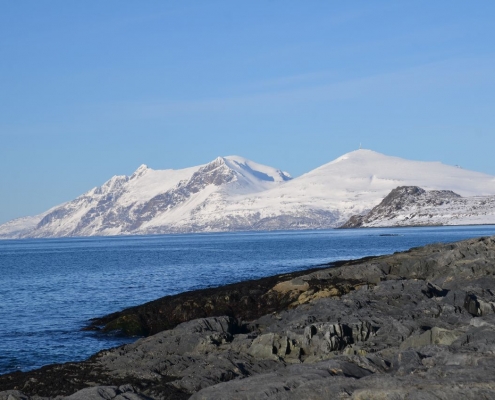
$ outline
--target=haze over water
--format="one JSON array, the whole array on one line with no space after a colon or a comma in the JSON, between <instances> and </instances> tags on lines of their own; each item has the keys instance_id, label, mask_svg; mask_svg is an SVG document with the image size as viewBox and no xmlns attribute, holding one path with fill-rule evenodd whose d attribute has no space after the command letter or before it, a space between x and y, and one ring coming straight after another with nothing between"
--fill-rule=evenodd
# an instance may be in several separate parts
<instances>
[{"instance_id":1,"label":"haze over water","mask_svg":"<svg viewBox=\"0 0 495 400\"><path fill-rule=\"evenodd\" d=\"M472 237L495 235L495 226L408 228L208 234L49 239L0 241L0 343L0 374L18 370L28 370L52 363L81 360L100 350L134 340L80 331L90 319L164 296L195 289L220 285L308 268L334 261L391 253L434 242L450 242Z\"/></svg>"}]
</instances>

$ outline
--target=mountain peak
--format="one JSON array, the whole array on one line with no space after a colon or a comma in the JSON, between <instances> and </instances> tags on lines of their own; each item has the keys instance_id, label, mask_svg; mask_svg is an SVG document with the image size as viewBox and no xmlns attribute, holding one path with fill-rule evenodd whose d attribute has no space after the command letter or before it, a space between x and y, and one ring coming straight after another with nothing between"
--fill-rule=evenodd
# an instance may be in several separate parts
<instances>
[{"instance_id":1,"label":"mountain peak","mask_svg":"<svg viewBox=\"0 0 495 400\"><path fill-rule=\"evenodd\" d=\"M134 179L139 177L145 174L150 168L145 164L141 164L131 176L131 179Z\"/></svg>"},{"instance_id":2,"label":"mountain peak","mask_svg":"<svg viewBox=\"0 0 495 400\"><path fill-rule=\"evenodd\" d=\"M381 153L372 150L366 149L359 149L344 154L331 162L331 163L335 163L340 162L345 160L360 159L364 159L374 157L387 157L387 156Z\"/></svg>"},{"instance_id":3,"label":"mountain peak","mask_svg":"<svg viewBox=\"0 0 495 400\"><path fill-rule=\"evenodd\" d=\"M146 170L150 168L145 164L141 164L137 169L135 172L136 173L138 173Z\"/></svg>"},{"instance_id":4,"label":"mountain peak","mask_svg":"<svg viewBox=\"0 0 495 400\"><path fill-rule=\"evenodd\" d=\"M280 182L287 181L292 179L291 175L278 169L257 163L243 157L234 155L223 157L224 161L229 168L245 176L250 175L261 181L274 182Z\"/></svg>"},{"instance_id":5,"label":"mountain peak","mask_svg":"<svg viewBox=\"0 0 495 400\"><path fill-rule=\"evenodd\" d=\"M204 166L200 171L208 172L218 168L222 168L230 174L234 174L235 176L251 183L274 182L284 182L292 179L291 175L288 173L272 167L257 163L241 156L233 155L228 156L220 156Z\"/></svg>"}]
</instances>

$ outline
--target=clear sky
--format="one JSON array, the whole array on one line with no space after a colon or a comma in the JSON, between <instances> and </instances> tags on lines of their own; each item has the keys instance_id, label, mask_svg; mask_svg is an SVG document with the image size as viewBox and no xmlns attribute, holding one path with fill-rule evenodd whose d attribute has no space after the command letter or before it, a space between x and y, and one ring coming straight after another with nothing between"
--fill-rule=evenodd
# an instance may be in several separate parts
<instances>
[{"instance_id":1,"label":"clear sky","mask_svg":"<svg viewBox=\"0 0 495 400\"><path fill-rule=\"evenodd\" d=\"M469 1L185 1L0 1L0 223L19 216L34 215L77 196L117 174L131 174L142 162L155 169L180 168L206 163L221 155L238 155L285 170L295 177L361 146L377 151L410 159L438 161L495 175L495 2L491 0Z\"/></svg>"}]
</instances>

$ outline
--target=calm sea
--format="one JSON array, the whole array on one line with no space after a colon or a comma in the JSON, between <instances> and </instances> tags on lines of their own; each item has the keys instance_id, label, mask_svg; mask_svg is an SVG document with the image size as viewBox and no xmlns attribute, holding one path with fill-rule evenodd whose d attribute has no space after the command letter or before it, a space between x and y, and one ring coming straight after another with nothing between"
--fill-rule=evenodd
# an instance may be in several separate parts
<instances>
[{"instance_id":1,"label":"calm sea","mask_svg":"<svg viewBox=\"0 0 495 400\"><path fill-rule=\"evenodd\" d=\"M392 253L434 242L450 242L472 237L495 235L495 226L471 227L400 228L378 229L239 233L87 238L48 239L0 241L0 374L18 370L30 370L47 364L81 360L102 349L125 343L128 339L81 331L89 319L164 296L194 289L214 286L291 271L305 269L333 261Z\"/></svg>"}]
</instances>

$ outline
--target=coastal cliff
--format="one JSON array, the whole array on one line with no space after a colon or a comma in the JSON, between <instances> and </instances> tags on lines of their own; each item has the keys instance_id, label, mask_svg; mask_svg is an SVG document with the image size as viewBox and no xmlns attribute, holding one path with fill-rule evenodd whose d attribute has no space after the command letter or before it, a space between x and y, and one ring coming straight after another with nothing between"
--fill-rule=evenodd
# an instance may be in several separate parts
<instances>
[{"instance_id":1,"label":"coastal cliff","mask_svg":"<svg viewBox=\"0 0 495 400\"><path fill-rule=\"evenodd\" d=\"M495 237L466 240L458 243L431 245L387 256L375 257L319 269L167 297L93 321L89 329L149 335L131 344L100 352L84 362L47 366L35 371L0 376L0 400L61 399L324 399L454 399L495 398Z\"/></svg>"}]
</instances>

